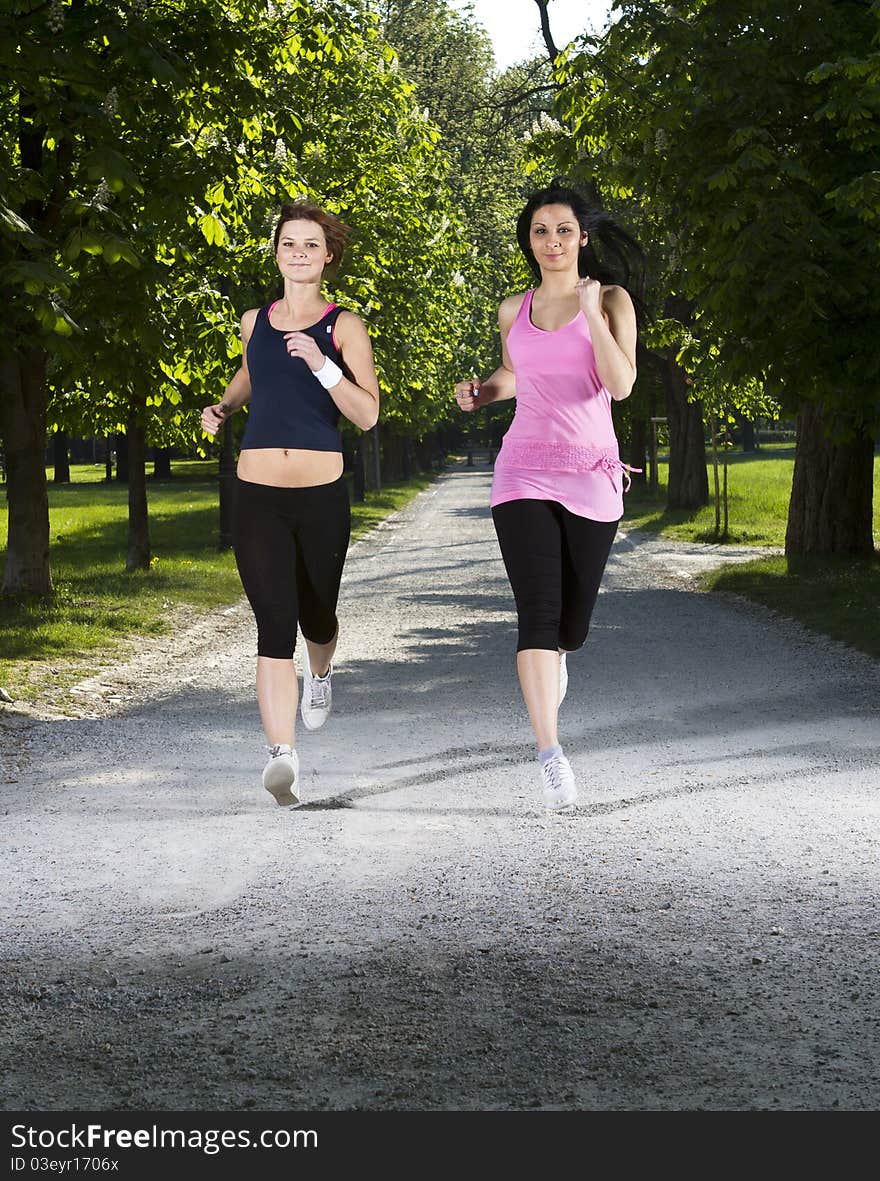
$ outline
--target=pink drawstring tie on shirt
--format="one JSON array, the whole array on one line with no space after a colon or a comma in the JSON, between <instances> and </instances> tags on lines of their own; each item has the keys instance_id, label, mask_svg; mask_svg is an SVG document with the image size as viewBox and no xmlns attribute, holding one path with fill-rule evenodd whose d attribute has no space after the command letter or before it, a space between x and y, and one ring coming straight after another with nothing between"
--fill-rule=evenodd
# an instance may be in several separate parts
<instances>
[{"instance_id":1,"label":"pink drawstring tie on shirt","mask_svg":"<svg viewBox=\"0 0 880 1181\"><path fill-rule=\"evenodd\" d=\"M631 485L631 473L640 473L644 470L637 468L625 463L619 459L606 454L602 458L599 465L606 471L613 480L618 471L622 473L623 485L623 492L629 492Z\"/></svg>"}]
</instances>

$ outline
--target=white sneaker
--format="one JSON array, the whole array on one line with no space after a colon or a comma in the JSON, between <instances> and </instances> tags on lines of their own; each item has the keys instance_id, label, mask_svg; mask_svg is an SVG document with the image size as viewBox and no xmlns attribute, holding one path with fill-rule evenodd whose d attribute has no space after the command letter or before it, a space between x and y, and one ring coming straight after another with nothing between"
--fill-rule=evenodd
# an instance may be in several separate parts
<instances>
[{"instance_id":1,"label":"white sneaker","mask_svg":"<svg viewBox=\"0 0 880 1181\"><path fill-rule=\"evenodd\" d=\"M568 676L566 662L566 652L560 653L559 678L559 705L561 705L566 695L568 684Z\"/></svg>"},{"instance_id":2,"label":"white sneaker","mask_svg":"<svg viewBox=\"0 0 880 1181\"><path fill-rule=\"evenodd\" d=\"M332 662L326 675L322 677L314 675L311 671L307 654L303 669L303 686L301 706L301 716L307 729L316 730L324 724L330 713L332 701L331 679L333 670Z\"/></svg>"},{"instance_id":3,"label":"white sneaker","mask_svg":"<svg viewBox=\"0 0 880 1181\"><path fill-rule=\"evenodd\" d=\"M564 755L557 755L541 766L544 804L547 809L554 812L572 808L578 797L578 794L570 764Z\"/></svg>"},{"instance_id":4,"label":"white sneaker","mask_svg":"<svg viewBox=\"0 0 880 1181\"><path fill-rule=\"evenodd\" d=\"M270 757L262 773L263 787L274 796L280 806L290 806L300 802L297 784L298 774L298 757L296 751L285 744L270 746Z\"/></svg>"}]
</instances>

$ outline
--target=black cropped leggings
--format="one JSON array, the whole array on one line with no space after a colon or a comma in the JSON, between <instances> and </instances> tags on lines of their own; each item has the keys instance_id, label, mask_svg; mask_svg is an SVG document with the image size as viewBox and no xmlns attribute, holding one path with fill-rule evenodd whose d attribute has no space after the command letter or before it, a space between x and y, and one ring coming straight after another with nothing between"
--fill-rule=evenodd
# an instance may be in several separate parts
<instances>
[{"instance_id":1,"label":"black cropped leggings","mask_svg":"<svg viewBox=\"0 0 880 1181\"><path fill-rule=\"evenodd\" d=\"M302 488L281 488L237 480L233 534L235 555L242 583L257 621L258 655L285 660L293 657L298 625L307 639L322 645L333 639L337 629L336 607L343 568L350 536L350 505L344 476L332 483Z\"/></svg>"},{"instance_id":2,"label":"black cropped leggings","mask_svg":"<svg viewBox=\"0 0 880 1181\"><path fill-rule=\"evenodd\" d=\"M518 617L518 651L529 649L576 650L585 643L602 576L619 522L597 522L574 514L557 502L535 499L518 499L492 507L492 514L504 562L514 595Z\"/></svg>"}]
</instances>

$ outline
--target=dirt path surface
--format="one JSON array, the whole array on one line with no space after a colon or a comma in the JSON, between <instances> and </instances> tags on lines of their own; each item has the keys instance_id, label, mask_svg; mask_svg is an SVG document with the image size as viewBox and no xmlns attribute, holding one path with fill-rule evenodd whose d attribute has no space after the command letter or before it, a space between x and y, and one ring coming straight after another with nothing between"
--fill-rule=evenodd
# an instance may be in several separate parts
<instances>
[{"instance_id":1,"label":"dirt path surface","mask_svg":"<svg viewBox=\"0 0 880 1181\"><path fill-rule=\"evenodd\" d=\"M0 897L4 969L0 983L0 1088L3 1110L638 1109L877 1109L880 1096L880 924L877 907L880 837L880 664L762 611L692 588L698 569L749 555L635 535L618 536L586 649L572 658L560 736L581 783L581 808L571 817L544 816L530 735L515 676L512 603L488 514L489 472L457 468L351 551L343 591L333 717L321 732L298 732L305 804L297 810L278 809L258 781L264 754L252 687L254 628L247 605L237 604L80 687L80 718L0 713L4 847Z\"/></svg>"}]
</instances>

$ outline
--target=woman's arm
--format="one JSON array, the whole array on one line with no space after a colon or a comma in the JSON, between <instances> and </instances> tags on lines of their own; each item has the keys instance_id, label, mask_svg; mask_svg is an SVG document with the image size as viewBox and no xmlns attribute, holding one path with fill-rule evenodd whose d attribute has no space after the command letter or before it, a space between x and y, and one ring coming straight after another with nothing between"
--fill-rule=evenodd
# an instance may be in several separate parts
<instances>
[{"instance_id":1,"label":"woman's arm","mask_svg":"<svg viewBox=\"0 0 880 1181\"><path fill-rule=\"evenodd\" d=\"M251 309L242 315L241 324L242 356L240 366L227 386L221 401L217 404L204 408L202 412L202 429L213 437L227 418L249 400L251 393L251 386L247 362L247 348L256 320L258 309Z\"/></svg>"},{"instance_id":2,"label":"woman's arm","mask_svg":"<svg viewBox=\"0 0 880 1181\"><path fill-rule=\"evenodd\" d=\"M375 369L372 346L366 327L360 317L353 312L345 311L338 316L335 328L335 337L338 349L355 381L343 377L339 384L328 391L344 416L363 430L370 430L378 421L380 401L379 385Z\"/></svg>"},{"instance_id":3,"label":"woman's arm","mask_svg":"<svg viewBox=\"0 0 880 1181\"><path fill-rule=\"evenodd\" d=\"M336 345L354 379L350 380L341 373L333 385L325 387L342 414L356 426L363 430L370 430L378 420L380 397L371 344L364 322L355 314L344 310L337 318L334 335ZM328 360L310 335L302 332L287 333L285 338L290 355L301 357L316 374Z\"/></svg>"},{"instance_id":4,"label":"woman's arm","mask_svg":"<svg viewBox=\"0 0 880 1181\"><path fill-rule=\"evenodd\" d=\"M602 287L597 280L581 279L577 285L582 309L588 321L599 377L614 400L622 400L629 396L636 379L636 352L637 326L635 313L631 298L624 288L617 286Z\"/></svg>"}]
</instances>

